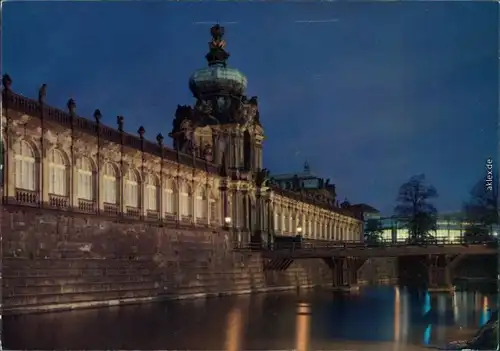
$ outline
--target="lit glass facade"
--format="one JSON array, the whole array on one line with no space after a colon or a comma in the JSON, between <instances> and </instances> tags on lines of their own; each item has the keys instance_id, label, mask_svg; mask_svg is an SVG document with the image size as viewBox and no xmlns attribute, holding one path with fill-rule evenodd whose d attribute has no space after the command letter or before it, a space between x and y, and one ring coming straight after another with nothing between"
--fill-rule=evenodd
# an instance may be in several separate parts
<instances>
[{"instance_id":1,"label":"lit glass facade","mask_svg":"<svg viewBox=\"0 0 500 351\"><path fill-rule=\"evenodd\" d=\"M451 242L456 242L460 241L467 226L467 223L456 216L450 216L442 215L438 217L436 231L432 234L435 238L448 240ZM395 217L382 217L370 216L371 219L378 219L381 221L381 225L383 229L382 239L385 241L401 242L407 240L409 236L408 229L404 228L401 220ZM494 234L498 233L498 227L491 227ZM365 226L366 222L369 218L365 218Z\"/></svg>"}]
</instances>

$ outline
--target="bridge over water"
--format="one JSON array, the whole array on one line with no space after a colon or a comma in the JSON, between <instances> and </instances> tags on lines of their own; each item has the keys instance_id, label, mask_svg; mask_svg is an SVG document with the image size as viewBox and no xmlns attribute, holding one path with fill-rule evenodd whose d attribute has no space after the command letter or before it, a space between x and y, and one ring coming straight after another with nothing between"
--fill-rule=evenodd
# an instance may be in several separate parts
<instances>
[{"instance_id":1,"label":"bridge over water","mask_svg":"<svg viewBox=\"0 0 500 351\"><path fill-rule=\"evenodd\" d=\"M465 257L476 255L493 255L498 253L498 240L488 240L472 242L451 242L447 240L433 240L419 244L415 244L400 242L383 242L375 243L353 242L293 242L277 243L270 247L264 247L260 244L252 243L235 247L236 252L259 252L266 261L264 269L269 270L286 270L295 260L308 259L321 259L332 269L334 287L349 287L357 283L358 271L369 258L392 257L398 260L399 277L402 281L424 284L431 290L452 290L453 275L456 267Z\"/></svg>"}]
</instances>

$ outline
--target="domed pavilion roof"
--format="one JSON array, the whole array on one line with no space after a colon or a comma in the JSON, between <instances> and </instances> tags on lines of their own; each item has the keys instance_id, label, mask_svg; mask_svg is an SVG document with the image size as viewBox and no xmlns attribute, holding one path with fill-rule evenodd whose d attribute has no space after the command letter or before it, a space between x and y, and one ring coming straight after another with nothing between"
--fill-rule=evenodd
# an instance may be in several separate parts
<instances>
[{"instance_id":1,"label":"domed pavilion roof","mask_svg":"<svg viewBox=\"0 0 500 351\"><path fill-rule=\"evenodd\" d=\"M208 67L196 70L189 79L189 87L191 91L196 98L201 98L213 95L225 95L240 96L244 95L245 90L247 86L247 80L246 76L236 69L227 67L227 61L230 55L225 49L226 42L223 38L225 32L224 28L218 24L211 28L212 39L209 43L209 52L206 56Z\"/></svg>"}]
</instances>

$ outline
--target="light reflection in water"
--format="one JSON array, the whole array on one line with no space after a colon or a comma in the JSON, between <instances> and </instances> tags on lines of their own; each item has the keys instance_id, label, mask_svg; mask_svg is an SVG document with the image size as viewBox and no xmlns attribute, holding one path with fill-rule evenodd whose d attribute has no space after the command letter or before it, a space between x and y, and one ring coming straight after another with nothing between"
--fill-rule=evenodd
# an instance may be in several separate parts
<instances>
[{"instance_id":1,"label":"light reflection in water","mask_svg":"<svg viewBox=\"0 0 500 351\"><path fill-rule=\"evenodd\" d=\"M490 298L479 293L472 294L464 292L456 292L451 295L438 294L435 298L426 292L422 306L422 317L424 318L426 327L423 333L423 343L426 345L446 342L447 329L454 325L461 329L478 328L485 325L491 317L491 313ZM451 311L453 314L453 321L451 326L447 322L447 318L448 304L451 304ZM432 307L431 301L436 301L436 306Z\"/></svg>"},{"instance_id":2,"label":"light reflection in water","mask_svg":"<svg viewBox=\"0 0 500 351\"><path fill-rule=\"evenodd\" d=\"M446 336L446 319L447 303L448 297L445 295L441 294L437 296L437 309L438 315L437 313L438 322L435 328L437 335L438 340L445 340Z\"/></svg>"},{"instance_id":3,"label":"light reflection in water","mask_svg":"<svg viewBox=\"0 0 500 351\"><path fill-rule=\"evenodd\" d=\"M400 312L401 302L401 295L399 287L395 287L394 310L394 339L395 343L399 343L400 339L400 332L401 334L400 327L401 322L400 320L400 316L401 310Z\"/></svg>"},{"instance_id":4,"label":"light reflection in water","mask_svg":"<svg viewBox=\"0 0 500 351\"><path fill-rule=\"evenodd\" d=\"M396 286L394 289L394 315L393 322L394 340L394 344L393 351L399 350L399 345L406 343L408 339L410 317L409 300L409 296L406 290Z\"/></svg>"},{"instance_id":5,"label":"light reflection in water","mask_svg":"<svg viewBox=\"0 0 500 351\"><path fill-rule=\"evenodd\" d=\"M296 328L296 345L295 349L298 351L309 351L310 335L311 311L311 307L309 303L298 303L297 309Z\"/></svg>"},{"instance_id":6,"label":"light reflection in water","mask_svg":"<svg viewBox=\"0 0 500 351\"><path fill-rule=\"evenodd\" d=\"M458 324L460 315L459 316L458 301L457 295L458 297L459 295L460 294L455 292L452 296L452 303L453 313L453 317L455 324Z\"/></svg>"},{"instance_id":7,"label":"light reflection in water","mask_svg":"<svg viewBox=\"0 0 500 351\"><path fill-rule=\"evenodd\" d=\"M409 337L410 327L410 297L406 289L406 287L403 295L402 308L403 329L402 327L402 340L400 340L404 343L407 343Z\"/></svg>"},{"instance_id":8,"label":"light reflection in water","mask_svg":"<svg viewBox=\"0 0 500 351\"><path fill-rule=\"evenodd\" d=\"M481 328L483 326L487 323L491 316L491 311L489 307L488 298L489 297L485 296L483 298L482 308L481 309L480 324Z\"/></svg>"},{"instance_id":9,"label":"light reflection in water","mask_svg":"<svg viewBox=\"0 0 500 351\"><path fill-rule=\"evenodd\" d=\"M475 298L471 292L457 292L454 297L447 294L430 294L430 298L404 288L390 287L374 288L368 287L355 297L350 296L338 299L329 292L313 291L298 295L291 293L248 296L192 301L104 309L10 318L7 333L10 340L8 349L163 349L166 345L171 349L214 349L230 351L266 349L294 349L301 351L316 349L355 349L376 350L375 343L393 341L392 345L386 344L378 350L390 351L409 350L409 345L421 344L442 345L451 340L467 339L469 332L477 330L482 315L483 324L496 308L496 298L481 295L478 307L473 304ZM463 323L469 320L472 326L469 330L460 331L453 317ZM343 347L350 343L363 342L366 347ZM424 316L422 312L429 309L430 299L433 309ZM87 338L90 332L99 336L94 338Z\"/></svg>"},{"instance_id":10,"label":"light reflection in water","mask_svg":"<svg viewBox=\"0 0 500 351\"><path fill-rule=\"evenodd\" d=\"M400 288L396 286L394 289L395 294L394 297L394 328L393 326L394 332L394 338L393 351L399 351L401 329L400 331L401 320L400 315L401 317L401 295Z\"/></svg>"},{"instance_id":11,"label":"light reflection in water","mask_svg":"<svg viewBox=\"0 0 500 351\"><path fill-rule=\"evenodd\" d=\"M426 315L431 309L431 300L429 292L426 292L425 297L423 309L423 315Z\"/></svg>"},{"instance_id":12,"label":"light reflection in water","mask_svg":"<svg viewBox=\"0 0 500 351\"><path fill-rule=\"evenodd\" d=\"M424 335L424 339L423 341L424 345L429 345L430 343L432 329L432 325L430 323L425 330Z\"/></svg>"},{"instance_id":13,"label":"light reflection in water","mask_svg":"<svg viewBox=\"0 0 500 351\"><path fill-rule=\"evenodd\" d=\"M241 347L242 325L242 313L241 309L236 307L232 309L228 315L227 321L227 334L226 341L225 350L230 351L237 351L241 350L240 345Z\"/></svg>"}]
</instances>

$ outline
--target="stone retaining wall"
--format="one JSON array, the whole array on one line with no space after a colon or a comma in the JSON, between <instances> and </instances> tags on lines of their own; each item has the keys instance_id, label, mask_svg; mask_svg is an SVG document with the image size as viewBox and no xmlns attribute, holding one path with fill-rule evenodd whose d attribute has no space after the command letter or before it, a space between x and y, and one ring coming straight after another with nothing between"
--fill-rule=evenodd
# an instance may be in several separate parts
<instances>
[{"instance_id":1,"label":"stone retaining wall","mask_svg":"<svg viewBox=\"0 0 500 351\"><path fill-rule=\"evenodd\" d=\"M358 283L362 285L371 284L369 285L378 284L392 284L397 283L398 279L398 262L397 258L380 257L382 258L372 258L368 259L358 271Z\"/></svg>"},{"instance_id":2,"label":"stone retaining wall","mask_svg":"<svg viewBox=\"0 0 500 351\"><path fill-rule=\"evenodd\" d=\"M264 272L262 259L259 254L233 253L231 239L227 232L218 229L202 228L180 228L160 227L156 224L144 222L119 220L108 218L29 208L4 206L1 219L3 258L3 307L5 313L42 311L146 301L164 298L180 298L252 292L331 284L331 271L321 259L296 261L284 272Z\"/></svg>"}]
</instances>

